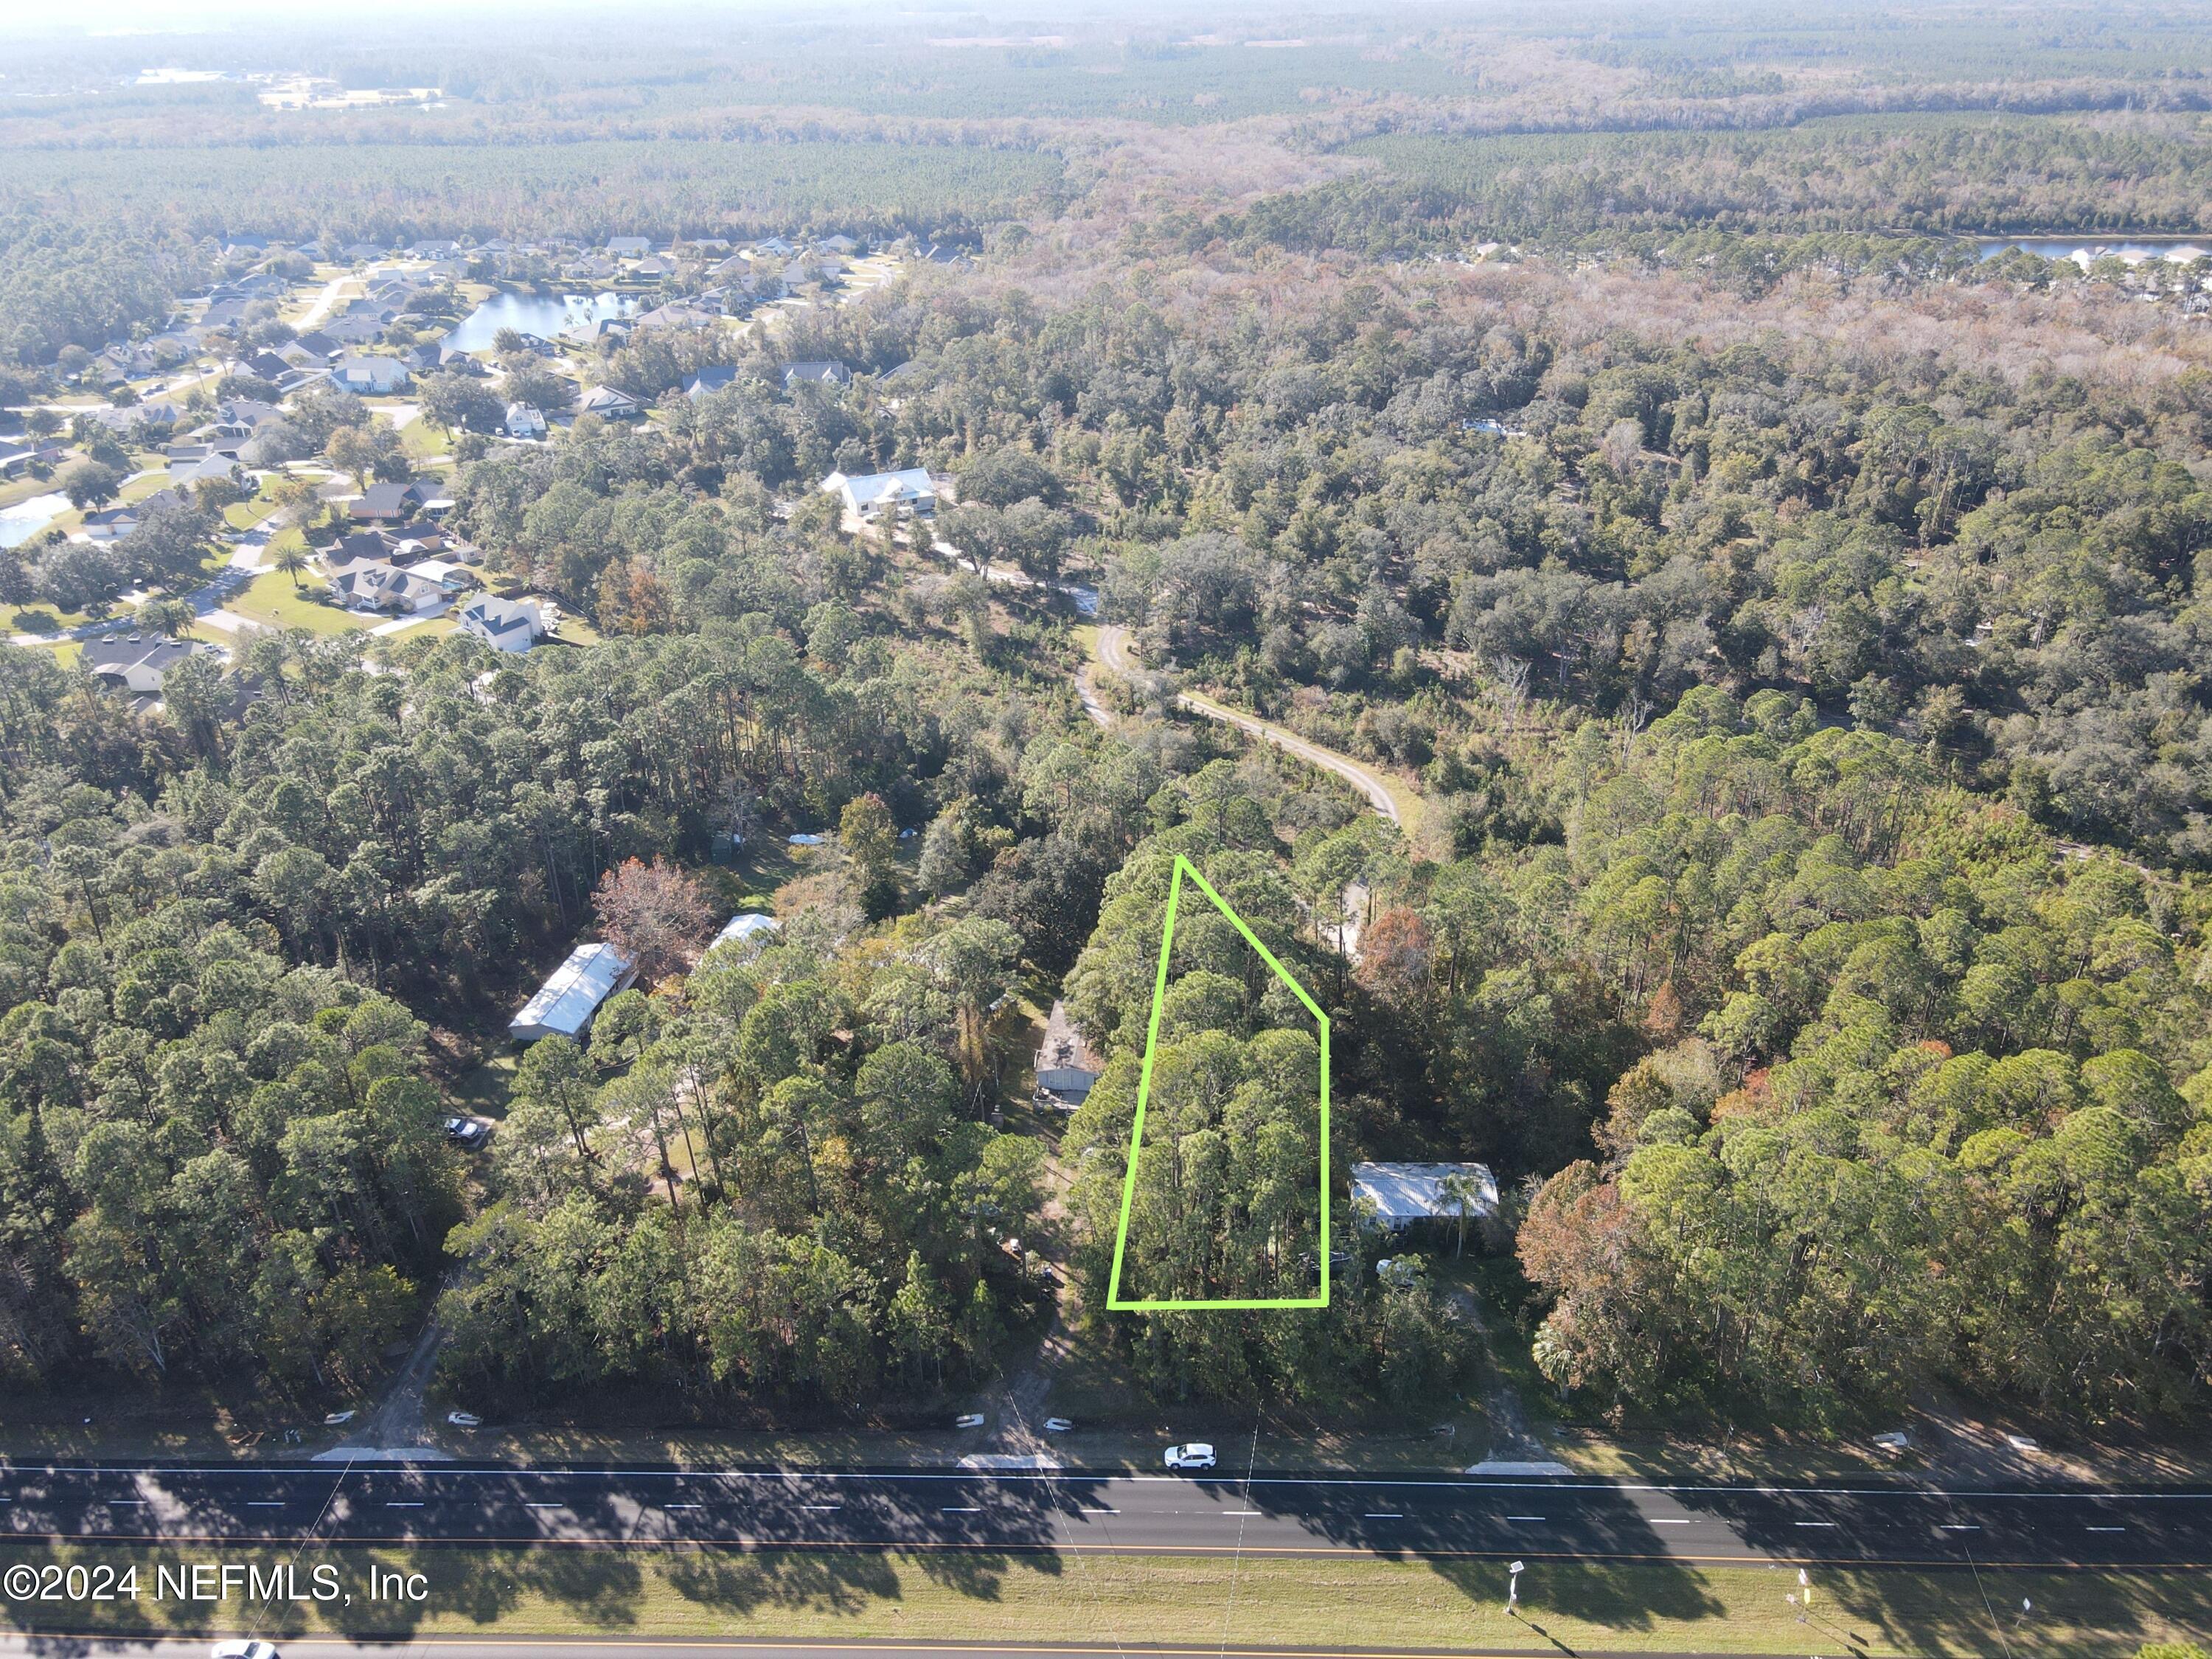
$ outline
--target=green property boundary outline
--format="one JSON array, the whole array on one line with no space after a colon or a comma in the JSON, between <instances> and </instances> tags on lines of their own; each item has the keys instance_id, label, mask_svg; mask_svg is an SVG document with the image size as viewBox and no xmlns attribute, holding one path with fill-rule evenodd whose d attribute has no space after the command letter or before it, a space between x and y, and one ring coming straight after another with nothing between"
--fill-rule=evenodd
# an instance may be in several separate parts
<instances>
[{"instance_id":1,"label":"green property boundary outline","mask_svg":"<svg viewBox=\"0 0 2212 1659\"><path fill-rule=\"evenodd\" d=\"M1116 1311L1156 1312L1326 1308L1330 1301L1330 1022L1320 1006L1187 858L1178 853L1174 859L1130 1140L1108 1291L1108 1310ZM1121 1284L1139 1152L1169 970L1174 931L1182 884L1188 876L1295 995L1317 1024L1319 1046L1319 1295L1297 1298L1174 1298L1130 1300L1121 1297Z\"/></svg>"}]
</instances>

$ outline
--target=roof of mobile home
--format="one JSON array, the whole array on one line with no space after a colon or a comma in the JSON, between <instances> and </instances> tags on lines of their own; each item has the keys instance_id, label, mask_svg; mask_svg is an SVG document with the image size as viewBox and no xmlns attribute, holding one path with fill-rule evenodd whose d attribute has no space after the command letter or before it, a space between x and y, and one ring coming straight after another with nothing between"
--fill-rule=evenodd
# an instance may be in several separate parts
<instances>
[{"instance_id":1,"label":"roof of mobile home","mask_svg":"<svg viewBox=\"0 0 2212 1659\"><path fill-rule=\"evenodd\" d=\"M1457 1219L1459 1206L1444 1189L1444 1182L1455 1176L1466 1176L1475 1188L1467 1210L1471 1218L1495 1212L1499 1197L1494 1176L1486 1166L1475 1163L1356 1163L1352 1169L1352 1195L1372 1202L1377 1223L1395 1227L1425 1219Z\"/></svg>"},{"instance_id":2,"label":"roof of mobile home","mask_svg":"<svg viewBox=\"0 0 2212 1659\"><path fill-rule=\"evenodd\" d=\"M509 1024L510 1035L523 1041L558 1034L574 1038L580 1036L601 1003L629 982L635 965L611 943L600 942L576 946Z\"/></svg>"}]
</instances>

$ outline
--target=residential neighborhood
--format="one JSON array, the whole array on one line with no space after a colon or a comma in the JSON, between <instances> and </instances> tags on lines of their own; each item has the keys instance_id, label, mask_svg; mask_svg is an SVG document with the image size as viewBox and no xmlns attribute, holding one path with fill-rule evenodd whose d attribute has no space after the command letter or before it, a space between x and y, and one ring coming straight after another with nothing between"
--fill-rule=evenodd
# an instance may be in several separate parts
<instances>
[{"instance_id":1,"label":"residential neighborhood","mask_svg":"<svg viewBox=\"0 0 2212 1659\"><path fill-rule=\"evenodd\" d=\"M595 246L492 238L290 245L241 230L223 239L228 274L192 298L167 325L91 353L47 400L0 410L0 555L35 562L57 541L127 553L144 526L199 505L222 515L203 586L179 593L196 615L191 646L227 657L261 631L295 626L384 635L457 630L504 654L590 635L550 595L519 591L441 526L456 450L490 443L544 444L582 419L636 426L653 417L653 401L607 380L603 358L646 335L683 336L706 358L672 388L693 404L738 383L737 362L715 360L770 323L864 293L930 256L931 243L909 239L873 251L854 236L664 239L619 233ZM81 603L19 606L17 642L49 642L143 696L155 693L166 664L191 653L150 647L125 669L111 623L164 592L125 581ZM313 447L322 400L339 392L358 402L374 455L368 473L350 473ZM869 520L887 508L927 513L934 497L927 472L856 477L847 508ZM854 369L838 360L797 358L773 370L776 385L836 394L854 383ZM453 387L473 381L489 386L482 422L433 425ZM105 498L64 499L65 474L104 465L118 478ZM316 520L335 525L325 539L310 539L297 502L276 500L295 483L312 486ZM582 301L538 299L545 274L588 289ZM912 372L902 362L883 373L886 384Z\"/></svg>"}]
</instances>

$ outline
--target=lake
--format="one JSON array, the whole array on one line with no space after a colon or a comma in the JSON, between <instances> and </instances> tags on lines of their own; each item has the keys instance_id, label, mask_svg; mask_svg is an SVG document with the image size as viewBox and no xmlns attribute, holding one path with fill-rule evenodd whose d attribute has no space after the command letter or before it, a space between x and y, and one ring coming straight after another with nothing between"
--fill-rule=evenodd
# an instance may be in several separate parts
<instances>
[{"instance_id":1,"label":"lake","mask_svg":"<svg viewBox=\"0 0 2212 1659\"><path fill-rule=\"evenodd\" d=\"M2080 252L2148 258L2178 253L2186 259L2212 250L2212 238L2161 237L2112 242L2093 237L2075 236L2063 238L2033 237L1981 240L1978 246L1980 258L1988 259L2014 247L2047 258L2072 258Z\"/></svg>"},{"instance_id":2,"label":"lake","mask_svg":"<svg viewBox=\"0 0 2212 1659\"><path fill-rule=\"evenodd\" d=\"M493 295L471 312L442 343L456 350L474 351L491 349L500 330L509 329L550 340L569 331L586 328L603 319L634 315L638 305L634 296L607 294L548 296L501 293Z\"/></svg>"},{"instance_id":3,"label":"lake","mask_svg":"<svg viewBox=\"0 0 2212 1659\"><path fill-rule=\"evenodd\" d=\"M26 543L70 506L66 495L59 493L51 493L34 496L0 511L0 549L13 548Z\"/></svg>"}]
</instances>

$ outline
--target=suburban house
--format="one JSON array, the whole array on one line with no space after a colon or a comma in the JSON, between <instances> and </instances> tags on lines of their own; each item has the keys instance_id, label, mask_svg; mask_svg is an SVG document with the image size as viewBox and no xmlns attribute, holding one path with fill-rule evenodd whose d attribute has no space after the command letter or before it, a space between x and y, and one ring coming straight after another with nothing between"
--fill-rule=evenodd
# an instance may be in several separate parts
<instances>
[{"instance_id":1,"label":"suburban house","mask_svg":"<svg viewBox=\"0 0 2212 1659\"><path fill-rule=\"evenodd\" d=\"M732 366L710 366L702 368L688 379L683 389L685 396L695 401L734 385L738 378L738 370Z\"/></svg>"},{"instance_id":2,"label":"suburban house","mask_svg":"<svg viewBox=\"0 0 2212 1659\"><path fill-rule=\"evenodd\" d=\"M1478 1163L1356 1163L1352 1168L1352 1195L1354 1202L1372 1207L1362 1215L1364 1224L1395 1233L1423 1222L1441 1222L1455 1228L1461 1220L1461 1203L1454 1188L1463 1180L1467 1188L1466 1218L1473 1220L1497 1213L1499 1189L1489 1168Z\"/></svg>"},{"instance_id":3,"label":"suburban house","mask_svg":"<svg viewBox=\"0 0 2212 1659\"><path fill-rule=\"evenodd\" d=\"M86 640L79 659L87 672L106 684L141 695L158 694L170 669L195 653L212 653L216 647L148 634L133 633Z\"/></svg>"},{"instance_id":4,"label":"suburban house","mask_svg":"<svg viewBox=\"0 0 2212 1659\"><path fill-rule=\"evenodd\" d=\"M696 331L714 326L719 320L718 315L692 300L676 300L640 315L635 320L635 327L640 330L677 329Z\"/></svg>"},{"instance_id":5,"label":"suburban house","mask_svg":"<svg viewBox=\"0 0 2212 1659\"><path fill-rule=\"evenodd\" d=\"M10 447L0 451L0 477L11 477L40 465L53 466L66 458L67 451L62 446L52 444L35 444L21 447Z\"/></svg>"},{"instance_id":6,"label":"suburban house","mask_svg":"<svg viewBox=\"0 0 2212 1659\"><path fill-rule=\"evenodd\" d=\"M351 506L351 516L357 521L398 524L406 521L422 510L425 498L420 487L410 482L380 482L371 485Z\"/></svg>"},{"instance_id":7,"label":"suburban house","mask_svg":"<svg viewBox=\"0 0 2212 1659\"><path fill-rule=\"evenodd\" d=\"M1057 1107L1071 1110L1083 1103L1103 1066L1074 1026L1061 1000L1055 1000L1047 1020L1042 1044L1034 1055L1035 1103L1041 1107Z\"/></svg>"},{"instance_id":8,"label":"suburban house","mask_svg":"<svg viewBox=\"0 0 2212 1659\"><path fill-rule=\"evenodd\" d=\"M526 1042L556 1035L580 1041L599 1006L610 997L634 983L637 973L634 963L611 943L601 942L577 946L509 1023L510 1037Z\"/></svg>"},{"instance_id":9,"label":"suburban house","mask_svg":"<svg viewBox=\"0 0 2212 1659\"><path fill-rule=\"evenodd\" d=\"M498 651L514 653L526 652L537 640L549 631L537 600L507 600L486 593L470 601L459 613L459 629L482 640Z\"/></svg>"},{"instance_id":10,"label":"suburban house","mask_svg":"<svg viewBox=\"0 0 2212 1659\"><path fill-rule=\"evenodd\" d=\"M401 615L419 615L441 610L453 598L452 589L416 570L404 570L388 564L365 563L354 567L333 580L332 586L348 609L370 609Z\"/></svg>"},{"instance_id":11,"label":"suburban house","mask_svg":"<svg viewBox=\"0 0 2212 1659\"><path fill-rule=\"evenodd\" d=\"M507 436L519 440L544 438L548 429L543 412L527 403L514 402L507 405L504 425Z\"/></svg>"},{"instance_id":12,"label":"suburban house","mask_svg":"<svg viewBox=\"0 0 2212 1659\"><path fill-rule=\"evenodd\" d=\"M842 495L848 510L865 520L872 520L885 510L906 509L922 515L933 513L937 497L937 483L926 468L909 468L890 473L854 476L834 471L821 482L820 490Z\"/></svg>"},{"instance_id":13,"label":"suburban house","mask_svg":"<svg viewBox=\"0 0 2212 1659\"><path fill-rule=\"evenodd\" d=\"M638 418L642 413L642 407L636 399L613 387L602 386L591 388L584 393L578 404L579 413L596 415L606 419L625 420Z\"/></svg>"},{"instance_id":14,"label":"suburban house","mask_svg":"<svg viewBox=\"0 0 2212 1659\"><path fill-rule=\"evenodd\" d=\"M345 390L364 395L384 395L401 392L411 383L411 374L406 363L396 357L352 356L340 358L331 368L331 379Z\"/></svg>"},{"instance_id":15,"label":"suburban house","mask_svg":"<svg viewBox=\"0 0 2212 1659\"><path fill-rule=\"evenodd\" d=\"M120 539L136 528L140 520L140 514L135 507L118 507L88 512L82 517L82 531L87 539L94 542L105 542Z\"/></svg>"},{"instance_id":16,"label":"suburban house","mask_svg":"<svg viewBox=\"0 0 2212 1659\"><path fill-rule=\"evenodd\" d=\"M797 251L793 244L782 238L773 236L754 244L752 252L760 254L787 258Z\"/></svg>"},{"instance_id":17,"label":"suburban house","mask_svg":"<svg viewBox=\"0 0 2212 1659\"><path fill-rule=\"evenodd\" d=\"M652 246L650 239L641 236L616 236L609 239L605 246L606 252L617 258L641 258L651 252Z\"/></svg>"},{"instance_id":18,"label":"suburban house","mask_svg":"<svg viewBox=\"0 0 2212 1659\"><path fill-rule=\"evenodd\" d=\"M787 389L803 383L829 386L843 385L851 379L850 370L841 360L796 362L786 366L782 372L782 383Z\"/></svg>"}]
</instances>

